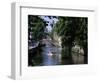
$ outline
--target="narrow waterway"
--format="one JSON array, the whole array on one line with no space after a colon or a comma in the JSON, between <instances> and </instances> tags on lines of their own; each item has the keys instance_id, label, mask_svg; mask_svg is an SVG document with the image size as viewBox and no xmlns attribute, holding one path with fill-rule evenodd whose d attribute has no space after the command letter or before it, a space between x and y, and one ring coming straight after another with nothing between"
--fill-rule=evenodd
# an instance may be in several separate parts
<instances>
[{"instance_id":1,"label":"narrow waterway","mask_svg":"<svg viewBox=\"0 0 100 82\"><path fill-rule=\"evenodd\" d=\"M47 40L45 41L45 45L46 46L42 47L42 51L43 63L44 66L51 65L57 65L61 64L61 47L58 47L53 45Z\"/></svg>"},{"instance_id":2,"label":"narrow waterway","mask_svg":"<svg viewBox=\"0 0 100 82\"><path fill-rule=\"evenodd\" d=\"M30 65L37 66L45 66L60 65L69 65L71 61L68 55L67 50L67 48L64 52L63 49L61 46L57 46L53 44L53 41L45 39L47 40L43 41L45 45L41 47L35 49L31 51L30 52L30 58L29 56L30 60L29 58L30 62L29 60ZM72 56L73 64L83 64L84 62L84 56L82 54L78 53L72 52Z\"/></svg>"},{"instance_id":3,"label":"narrow waterway","mask_svg":"<svg viewBox=\"0 0 100 82\"><path fill-rule=\"evenodd\" d=\"M49 47L45 47L41 48L43 49L42 55L43 59L43 65L47 65L45 66L50 65L57 65L61 64L61 51L59 47L58 50L55 46L54 48L52 47L53 48ZM54 51L55 51L55 52L54 53Z\"/></svg>"}]
</instances>

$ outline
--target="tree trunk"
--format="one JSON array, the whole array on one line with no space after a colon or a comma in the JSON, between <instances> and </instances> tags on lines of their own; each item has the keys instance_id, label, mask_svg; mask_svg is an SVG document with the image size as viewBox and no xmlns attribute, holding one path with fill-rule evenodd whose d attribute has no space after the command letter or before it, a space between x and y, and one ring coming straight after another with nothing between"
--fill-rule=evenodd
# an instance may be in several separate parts
<instances>
[{"instance_id":1,"label":"tree trunk","mask_svg":"<svg viewBox=\"0 0 100 82\"><path fill-rule=\"evenodd\" d=\"M82 49L84 49L84 64L88 64L88 53L87 46L86 46Z\"/></svg>"},{"instance_id":2,"label":"tree trunk","mask_svg":"<svg viewBox=\"0 0 100 82\"><path fill-rule=\"evenodd\" d=\"M73 64L72 53L72 45L69 45L69 63L72 64Z\"/></svg>"}]
</instances>

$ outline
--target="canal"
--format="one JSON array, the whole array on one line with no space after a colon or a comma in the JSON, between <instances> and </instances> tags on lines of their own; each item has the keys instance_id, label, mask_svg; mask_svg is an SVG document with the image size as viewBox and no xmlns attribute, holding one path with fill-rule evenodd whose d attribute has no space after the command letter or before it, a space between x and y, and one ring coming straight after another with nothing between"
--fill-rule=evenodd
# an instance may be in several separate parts
<instances>
[{"instance_id":1,"label":"canal","mask_svg":"<svg viewBox=\"0 0 100 82\"><path fill-rule=\"evenodd\" d=\"M71 61L69 58L68 53L67 54L68 50L66 48L64 52L63 49L61 46L54 45L54 43L50 40L46 40L48 39L44 40L43 42L45 45L32 50L33 51L30 58L32 59L29 59L32 64L29 65L32 66L45 66L60 65L69 65ZM84 56L79 53L73 52L72 53L73 64L81 64L85 63L83 62L84 60Z\"/></svg>"}]
</instances>

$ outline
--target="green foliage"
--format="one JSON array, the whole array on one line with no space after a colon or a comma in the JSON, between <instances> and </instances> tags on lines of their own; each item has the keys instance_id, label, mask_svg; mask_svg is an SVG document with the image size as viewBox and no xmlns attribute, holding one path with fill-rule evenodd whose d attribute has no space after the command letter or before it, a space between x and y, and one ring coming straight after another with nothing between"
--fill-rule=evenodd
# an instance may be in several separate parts
<instances>
[{"instance_id":1,"label":"green foliage","mask_svg":"<svg viewBox=\"0 0 100 82\"><path fill-rule=\"evenodd\" d=\"M87 18L83 17L60 17L58 18L59 20L57 24L56 24L53 30L56 32L57 32L58 35L62 37L62 44L67 44L64 46L72 44L73 46L75 42L82 46L86 44L87 42L87 21L88 23Z\"/></svg>"},{"instance_id":2,"label":"green foliage","mask_svg":"<svg viewBox=\"0 0 100 82\"><path fill-rule=\"evenodd\" d=\"M29 34L31 32L32 37L34 40L41 40L42 38L45 37L45 32L44 32L46 27L46 22L38 16L29 15L29 18L28 18L28 25L29 25ZM30 34L29 35L30 35Z\"/></svg>"},{"instance_id":3,"label":"green foliage","mask_svg":"<svg viewBox=\"0 0 100 82\"><path fill-rule=\"evenodd\" d=\"M53 30L55 32L59 35L58 36L62 37L62 48L67 47L69 48L64 51L68 51L68 54L66 54L70 56L69 57L70 63L73 63L72 55L71 50L72 52L72 47L76 45L78 45L82 47L84 51L84 63L87 63L88 60L86 59L88 58L87 53L87 43L88 45L87 39L87 35L88 29L87 31L88 26L87 28L88 24L88 19L85 17L60 17L58 18L59 20L55 26Z\"/></svg>"}]
</instances>

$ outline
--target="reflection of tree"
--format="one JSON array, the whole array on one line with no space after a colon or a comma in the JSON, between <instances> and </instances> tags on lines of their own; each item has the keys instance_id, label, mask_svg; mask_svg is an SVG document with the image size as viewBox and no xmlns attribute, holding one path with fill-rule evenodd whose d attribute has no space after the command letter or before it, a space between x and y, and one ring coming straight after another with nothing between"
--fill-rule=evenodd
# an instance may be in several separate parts
<instances>
[{"instance_id":1,"label":"reflection of tree","mask_svg":"<svg viewBox=\"0 0 100 82\"><path fill-rule=\"evenodd\" d=\"M72 60L72 56L71 52L72 50L72 46L74 46L76 42L77 44L78 42L78 45L82 46L84 51L84 63L87 63L87 21L88 23L87 18L79 17L60 17L58 18L59 20L53 30L54 31L59 35L57 36L61 36L62 38L62 48L63 46L66 50L68 46L68 48L69 54L68 52L69 56L68 56L71 62L69 63L73 63Z\"/></svg>"}]
</instances>

